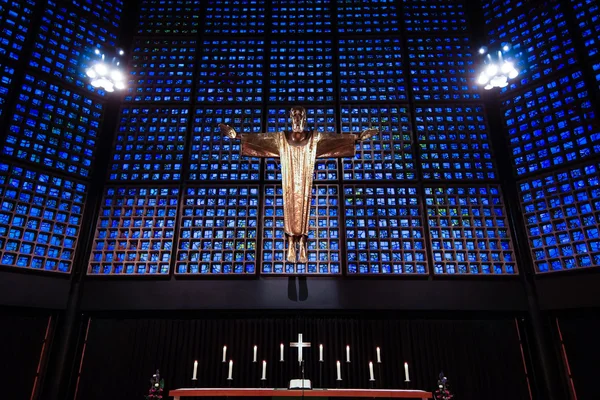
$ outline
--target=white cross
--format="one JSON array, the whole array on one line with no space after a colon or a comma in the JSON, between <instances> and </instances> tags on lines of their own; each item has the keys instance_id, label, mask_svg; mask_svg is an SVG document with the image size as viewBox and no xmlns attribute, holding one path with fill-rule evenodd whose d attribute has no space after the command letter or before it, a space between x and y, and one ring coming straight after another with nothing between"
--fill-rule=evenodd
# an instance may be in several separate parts
<instances>
[{"instance_id":1,"label":"white cross","mask_svg":"<svg viewBox=\"0 0 600 400\"><path fill-rule=\"evenodd\" d=\"M290 343L290 347L297 347L298 349L298 362L301 363L302 361L302 356L303 350L301 350L305 347L309 348L311 346L310 342L303 342L303 336L300 332L298 335L298 342L292 342Z\"/></svg>"}]
</instances>

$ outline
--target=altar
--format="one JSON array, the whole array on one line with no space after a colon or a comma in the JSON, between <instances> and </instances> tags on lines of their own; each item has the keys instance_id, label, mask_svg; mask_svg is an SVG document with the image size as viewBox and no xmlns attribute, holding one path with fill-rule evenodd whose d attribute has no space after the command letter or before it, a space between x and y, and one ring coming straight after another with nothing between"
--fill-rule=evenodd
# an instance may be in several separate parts
<instances>
[{"instance_id":1,"label":"altar","mask_svg":"<svg viewBox=\"0 0 600 400\"><path fill-rule=\"evenodd\" d=\"M329 398L333 397L344 398L391 398L414 399L432 399L432 393L419 390L373 389L330 389L294 390L266 388L183 388L169 391L169 396L176 400L187 397L269 397L273 398L294 397Z\"/></svg>"}]
</instances>

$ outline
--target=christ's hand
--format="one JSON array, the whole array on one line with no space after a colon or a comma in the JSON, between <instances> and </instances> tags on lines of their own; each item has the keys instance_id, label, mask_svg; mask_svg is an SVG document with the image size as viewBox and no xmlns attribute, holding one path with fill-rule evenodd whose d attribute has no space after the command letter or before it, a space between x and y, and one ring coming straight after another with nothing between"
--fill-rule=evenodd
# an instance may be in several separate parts
<instances>
[{"instance_id":1,"label":"christ's hand","mask_svg":"<svg viewBox=\"0 0 600 400\"><path fill-rule=\"evenodd\" d=\"M379 131L378 129L370 128L362 131L359 135L359 141L363 141L367 140L376 135L380 132Z\"/></svg>"},{"instance_id":2,"label":"christ's hand","mask_svg":"<svg viewBox=\"0 0 600 400\"><path fill-rule=\"evenodd\" d=\"M235 139L237 135L236 131L228 125L221 123L218 125L222 133L232 139Z\"/></svg>"}]
</instances>

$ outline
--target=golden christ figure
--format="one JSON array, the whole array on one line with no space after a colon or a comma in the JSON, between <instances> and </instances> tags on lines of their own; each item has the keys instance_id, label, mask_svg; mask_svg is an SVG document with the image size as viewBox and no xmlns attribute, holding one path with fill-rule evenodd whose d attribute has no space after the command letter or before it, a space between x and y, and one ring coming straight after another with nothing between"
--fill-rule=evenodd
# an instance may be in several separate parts
<instances>
[{"instance_id":1,"label":"golden christ figure","mask_svg":"<svg viewBox=\"0 0 600 400\"><path fill-rule=\"evenodd\" d=\"M314 167L316 158L354 157L357 141L367 140L378 133L378 129L367 129L358 134L336 134L313 131L305 131L306 119L306 110L302 107L296 106L291 109L290 113L292 132L279 132L260 134L239 134L230 126L223 124L218 124L222 133L233 139L240 136L242 147L242 155L256 157L279 157L281 166L284 209L284 230L288 241L287 262L297 263L307 263L307 240L309 229L309 223ZM299 248L299 256L297 261L297 255L296 244Z\"/></svg>"}]
</instances>

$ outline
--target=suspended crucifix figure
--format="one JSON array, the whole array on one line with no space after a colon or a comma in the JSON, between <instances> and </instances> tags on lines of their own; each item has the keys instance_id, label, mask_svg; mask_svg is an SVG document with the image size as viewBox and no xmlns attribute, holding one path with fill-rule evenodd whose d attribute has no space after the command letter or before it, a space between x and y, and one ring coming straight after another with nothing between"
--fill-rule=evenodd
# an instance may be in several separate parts
<instances>
[{"instance_id":1,"label":"suspended crucifix figure","mask_svg":"<svg viewBox=\"0 0 600 400\"><path fill-rule=\"evenodd\" d=\"M288 241L287 262L297 263L307 263L307 240L309 229L309 221L314 167L316 158L354 157L357 142L369 139L378 133L378 129L367 129L358 134L336 134L313 131L305 131L306 117L306 110L302 107L296 106L291 109L290 115L292 128L291 132L279 132L260 134L237 134L235 130L226 124L218 124L222 133L233 139L239 136L242 144L242 155L257 157L279 157L281 166L284 209L284 230ZM299 248L299 256L297 261L297 255L296 244Z\"/></svg>"}]
</instances>

